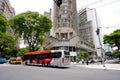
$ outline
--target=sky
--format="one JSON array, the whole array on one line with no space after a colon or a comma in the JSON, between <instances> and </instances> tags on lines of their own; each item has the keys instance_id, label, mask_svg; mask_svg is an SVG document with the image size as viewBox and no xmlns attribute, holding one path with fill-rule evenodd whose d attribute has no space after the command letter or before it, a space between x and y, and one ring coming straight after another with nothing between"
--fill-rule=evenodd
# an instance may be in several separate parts
<instances>
[{"instance_id":1,"label":"sky","mask_svg":"<svg viewBox=\"0 0 120 80\"><path fill-rule=\"evenodd\" d=\"M113 31L119 28L120 28L120 0L77 0L77 10L80 10L81 8L86 6L92 8L96 8L97 13L100 19L102 29L101 27L101 29L104 35L105 34L109 34ZM10 0L10 2L13 8L15 9L17 15L18 14L22 12L25 12L29 10L32 11L36 11L40 13L41 14L45 13L43 12L45 11L49 11L50 7L51 9L53 5L53 0Z\"/></svg>"}]
</instances>

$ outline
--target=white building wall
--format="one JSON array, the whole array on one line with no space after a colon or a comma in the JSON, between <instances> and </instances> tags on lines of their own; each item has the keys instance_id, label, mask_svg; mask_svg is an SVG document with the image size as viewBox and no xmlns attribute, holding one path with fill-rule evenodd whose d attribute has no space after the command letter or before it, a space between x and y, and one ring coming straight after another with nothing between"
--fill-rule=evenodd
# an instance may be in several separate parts
<instances>
[{"instance_id":1,"label":"white building wall","mask_svg":"<svg viewBox=\"0 0 120 80\"><path fill-rule=\"evenodd\" d=\"M78 18L80 18L78 19L78 29L79 29L79 27L82 28L83 27L84 30L84 25L86 25L88 22L91 22L91 24L90 24L90 28L92 28L90 29L92 33L92 35L90 35L92 38L90 41L93 41L94 46L95 45L95 49L98 55L98 56L101 56L101 45L100 45L100 42L102 43L102 35L101 35L101 32L100 33L99 37L100 37L101 41L99 42L99 38L98 38L98 35L96 33L97 28L101 27L101 25L100 25L100 21L97 15L96 10L95 8L84 8L84 9L82 9L79 11L78 15L80 15L80 17L78 16ZM85 22L85 24L83 25L82 27L81 26L79 26L80 23L80 20L79 19L81 19L82 18L83 20L85 19L83 19L84 18L86 19L87 18L87 20L83 22ZM85 16L85 13L84 12L86 12L86 17L82 16L83 14L84 13ZM84 35L85 33L83 33ZM101 30L100 30L101 31ZM86 33L87 34L87 33ZM89 38L88 39L89 39Z\"/></svg>"},{"instance_id":2,"label":"white building wall","mask_svg":"<svg viewBox=\"0 0 120 80\"><path fill-rule=\"evenodd\" d=\"M98 34L97 36L96 32L97 28L100 28L101 27L99 17L97 15L96 9L94 8L90 9L87 9L87 13L88 21L91 20L92 22L92 33L93 31L92 35L93 33L93 38L94 40L93 41L95 45L95 48L97 52L98 56L101 56L102 51L101 53L101 47L100 42L101 42L102 44L102 38L101 29L100 32L100 36L99 34L100 40L99 42ZM102 47L103 47L103 46L102 45Z\"/></svg>"}]
</instances>

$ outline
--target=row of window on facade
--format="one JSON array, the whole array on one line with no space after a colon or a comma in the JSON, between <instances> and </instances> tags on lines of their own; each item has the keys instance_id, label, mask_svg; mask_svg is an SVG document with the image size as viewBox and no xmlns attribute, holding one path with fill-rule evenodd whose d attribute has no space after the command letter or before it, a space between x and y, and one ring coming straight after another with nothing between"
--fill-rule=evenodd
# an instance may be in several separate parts
<instances>
[{"instance_id":1,"label":"row of window on facade","mask_svg":"<svg viewBox=\"0 0 120 80\"><path fill-rule=\"evenodd\" d=\"M73 29L73 25L71 24L61 23L63 24L58 24L58 28L61 27L72 27Z\"/></svg>"},{"instance_id":2,"label":"row of window on facade","mask_svg":"<svg viewBox=\"0 0 120 80\"><path fill-rule=\"evenodd\" d=\"M88 44L90 43L81 41L81 45L85 45L86 46L94 49L96 47L92 44Z\"/></svg>"},{"instance_id":3,"label":"row of window on facade","mask_svg":"<svg viewBox=\"0 0 120 80\"><path fill-rule=\"evenodd\" d=\"M72 52L76 52L76 50L77 50L75 46L61 46L57 47L53 47L52 49L55 50L67 50Z\"/></svg>"},{"instance_id":4,"label":"row of window on facade","mask_svg":"<svg viewBox=\"0 0 120 80\"><path fill-rule=\"evenodd\" d=\"M72 4L71 6L72 1L70 0L62 0L63 5L65 2L68 6L69 5L70 8L72 8Z\"/></svg>"},{"instance_id":5,"label":"row of window on facade","mask_svg":"<svg viewBox=\"0 0 120 80\"><path fill-rule=\"evenodd\" d=\"M58 22L71 22L69 21L73 19L72 18L71 15L63 15L62 13L62 17L60 14L57 19L58 19Z\"/></svg>"},{"instance_id":6,"label":"row of window on facade","mask_svg":"<svg viewBox=\"0 0 120 80\"><path fill-rule=\"evenodd\" d=\"M57 39L66 40L71 39L69 38L73 37L73 32L69 32L67 33L56 33L56 37Z\"/></svg>"},{"instance_id":7,"label":"row of window on facade","mask_svg":"<svg viewBox=\"0 0 120 80\"><path fill-rule=\"evenodd\" d=\"M67 50L71 52L77 52L79 48L79 46L77 45L75 46L65 46L53 47L52 50ZM94 48L94 46L91 47ZM90 46L89 47L90 49Z\"/></svg>"}]
</instances>

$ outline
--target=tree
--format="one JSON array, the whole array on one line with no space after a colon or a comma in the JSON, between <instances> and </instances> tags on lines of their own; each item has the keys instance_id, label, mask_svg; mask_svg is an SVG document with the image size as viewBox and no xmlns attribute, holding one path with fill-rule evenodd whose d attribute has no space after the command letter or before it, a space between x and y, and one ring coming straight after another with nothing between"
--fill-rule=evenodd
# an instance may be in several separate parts
<instances>
[{"instance_id":1,"label":"tree","mask_svg":"<svg viewBox=\"0 0 120 80\"><path fill-rule=\"evenodd\" d=\"M87 59L91 56L90 55L87 51L80 51L77 56L78 56L79 59Z\"/></svg>"},{"instance_id":2,"label":"tree","mask_svg":"<svg viewBox=\"0 0 120 80\"><path fill-rule=\"evenodd\" d=\"M78 56L79 59L81 59L85 60L87 65L88 65L89 61L88 63L88 58L90 58L90 56L88 52L86 51L83 51L79 52L77 56ZM84 61L81 62L84 63Z\"/></svg>"},{"instance_id":3,"label":"tree","mask_svg":"<svg viewBox=\"0 0 120 80\"><path fill-rule=\"evenodd\" d=\"M46 32L49 32L52 26L52 22L51 21L47 16L39 14L38 12L34 12L28 11L17 15L10 20L10 24L13 29L14 29L15 33L18 33L20 37L24 39L24 40L29 46L29 51L35 51L35 47L39 45L43 46L43 44L46 38Z\"/></svg>"},{"instance_id":4,"label":"tree","mask_svg":"<svg viewBox=\"0 0 120 80\"><path fill-rule=\"evenodd\" d=\"M113 45L119 48L118 49L119 51L120 47L120 29L115 30L113 33L112 33L108 35L106 35L103 37L104 41L104 43L109 43L107 44Z\"/></svg>"},{"instance_id":5,"label":"tree","mask_svg":"<svg viewBox=\"0 0 120 80\"><path fill-rule=\"evenodd\" d=\"M20 48L20 49L17 55L19 56L23 56L25 53L29 51L28 48L28 47L24 48Z\"/></svg>"},{"instance_id":6,"label":"tree","mask_svg":"<svg viewBox=\"0 0 120 80\"><path fill-rule=\"evenodd\" d=\"M113 56L115 55L111 52L109 51L105 53L105 55L111 58L115 57Z\"/></svg>"},{"instance_id":7,"label":"tree","mask_svg":"<svg viewBox=\"0 0 120 80\"><path fill-rule=\"evenodd\" d=\"M6 32L8 24L7 20L1 12L0 14L0 32Z\"/></svg>"},{"instance_id":8,"label":"tree","mask_svg":"<svg viewBox=\"0 0 120 80\"><path fill-rule=\"evenodd\" d=\"M115 58L119 58L120 60L120 52L119 54L118 50L114 50L113 53Z\"/></svg>"},{"instance_id":9,"label":"tree","mask_svg":"<svg viewBox=\"0 0 120 80\"><path fill-rule=\"evenodd\" d=\"M9 53L12 49L15 44L15 40L13 36L5 31L7 31L7 29L8 25L9 27L8 22L7 20L2 13L0 13L0 56L5 57L7 53Z\"/></svg>"},{"instance_id":10,"label":"tree","mask_svg":"<svg viewBox=\"0 0 120 80\"><path fill-rule=\"evenodd\" d=\"M11 35L9 33L5 32L4 33L0 32L0 52L2 55L3 56L7 55L5 54L11 51L15 44L15 38Z\"/></svg>"}]
</instances>

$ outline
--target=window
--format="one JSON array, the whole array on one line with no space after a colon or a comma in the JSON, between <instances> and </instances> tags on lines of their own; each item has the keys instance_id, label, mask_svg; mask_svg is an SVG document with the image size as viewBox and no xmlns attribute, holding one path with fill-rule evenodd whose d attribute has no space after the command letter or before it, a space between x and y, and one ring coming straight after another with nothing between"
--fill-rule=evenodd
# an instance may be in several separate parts
<instances>
[{"instance_id":1,"label":"window","mask_svg":"<svg viewBox=\"0 0 120 80\"><path fill-rule=\"evenodd\" d=\"M60 58L61 56L61 52L56 52L54 53L53 53L49 56L52 58Z\"/></svg>"},{"instance_id":2,"label":"window","mask_svg":"<svg viewBox=\"0 0 120 80\"><path fill-rule=\"evenodd\" d=\"M54 53L42 54L38 55L39 60L40 59L49 58L60 58L61 56L61 52L56 52Z\"/></svg>"},{"instance_id":3,"label":"window","mask_svg":"<svg viewBox=\"0 0 120 80\"><path fill-rule=\"evenodd\" d=\"M70 53L65 51L64 52L65 55L70 55Z\"/></svg>"}]
</instances>

